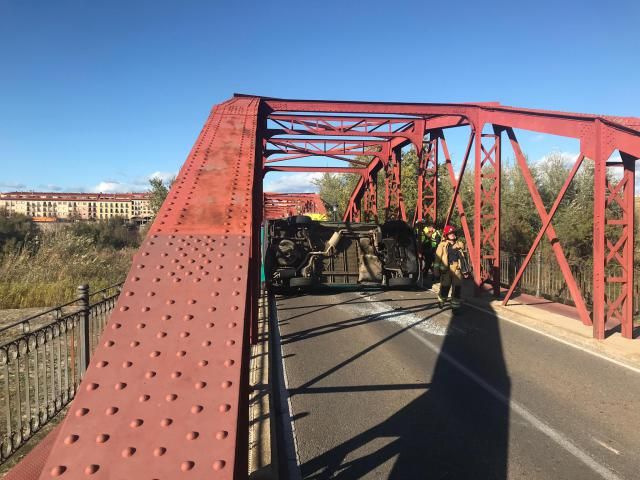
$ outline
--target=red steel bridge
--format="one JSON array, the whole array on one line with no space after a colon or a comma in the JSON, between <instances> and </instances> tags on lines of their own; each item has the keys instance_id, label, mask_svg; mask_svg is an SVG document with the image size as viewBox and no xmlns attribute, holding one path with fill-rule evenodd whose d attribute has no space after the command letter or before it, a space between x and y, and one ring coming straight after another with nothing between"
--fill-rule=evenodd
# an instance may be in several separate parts
<instances>
[{"instance_id":1,"label":"red steel bridge","mask_svg":"<svg viewBox=\"0 0 640 480\"><path fill-rule=\"evenodd\" d=\"M313 214L326 214L326 209L324 204L319 195L315 193L285 193L265 192L263 203L263 219L274 219L296 215Z\"/></svg>"},{"instance_id":2,"label":"red steel bridge","mask_svg":"<svg viewBox=\"0 0 640 480\"><path fill-rule=\"evenodd\" d=\"M134 261L115 309L62 427L22 462L19 478L183 478L242 478L247 476L249 345L255 340L260 290L260 228L264 211L266 216L323 210L322 202L314 195L282 196L262 193L262 180L267 171L352 173L360 176L344 218L349 221L377 220L377 173L384 172L384 208L388 218L435 222L438 202L437 181L438 165L444 164L455 191L446 222L457 209L471 256L476 288L488 283L499 291L501 158L507 149L514 154L543 225L504 300L505 305L537 246L545 236L550 243L583 324L592 327L594 337L601 340L610 329L621 327L622 336L632 338L632 310L635 162L640 156L640 119L517 108L493 103L437 104L296 100L237 95L214 107ZM594 162L593 272L593 308L589 311L552 225L554 215L576 171L583 162ZM580 152L550 211L545 208L516 135L517 128L578 139ZM401 184L401 149L411 144L419 157L416 218L407 219ZM459 173L454 171L446 134L459 126L471 131ZM472 162L475 191L473 210L465 209L459 194L461 180ZM285 160L326 157L344 162L344 167L283 166ZM606 285L619 284L615 298L605 297ZM614 177L606 176L609 170L620 172Z\"/></svg>"}]
</instances>

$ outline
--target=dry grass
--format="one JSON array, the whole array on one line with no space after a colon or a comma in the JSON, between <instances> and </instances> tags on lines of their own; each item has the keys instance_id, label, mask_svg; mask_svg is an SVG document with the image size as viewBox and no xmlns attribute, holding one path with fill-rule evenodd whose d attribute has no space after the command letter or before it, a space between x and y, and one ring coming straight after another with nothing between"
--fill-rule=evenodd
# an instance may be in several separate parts
<instances>
[{"instance_id":1,"label":"dry grass","mask_svg":"<svg viewBox=\"0 0 640 480\"><path fill-rule=\"evenodd\" d=\"M74 235L68 228L47 232L41 236L41 243L36 252L32 253L25 249L6 252L0 260L0 309L52 306L72 301L76 298L78 285L85 283L89 284L92 291L120 282L127 275L135 249L130 247L121 249L98 247L92 238Z\"/></svg>"}]
</instances>

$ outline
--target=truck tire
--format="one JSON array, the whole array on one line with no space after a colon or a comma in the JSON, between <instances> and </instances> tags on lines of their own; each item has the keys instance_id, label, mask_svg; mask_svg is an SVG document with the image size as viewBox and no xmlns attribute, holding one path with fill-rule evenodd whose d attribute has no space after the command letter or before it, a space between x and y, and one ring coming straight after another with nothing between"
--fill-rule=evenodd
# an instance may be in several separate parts
<instances>
[{"instance_id":1,"label":"truck tire","mask_svg":"<svg viewBox=\"0 0 640 480\"><path fill-rule=\"evenodd\" d=\"M311 287L314 283L314 279L310 277L294 277L289 279L289 284L291 288L304 287Z\"/></svg>"},{"instance_id":2,"label":"truck tire","mask_svg":"<svg viewBox=\"0 0 640 480\"><path fill-rule=\"evenodd\" d=\"M391 288L405 288L412 287L416 284L416 280L414 278L402 277L393 277L388 279L388 286Z\"/></svg>"}]
</instances>

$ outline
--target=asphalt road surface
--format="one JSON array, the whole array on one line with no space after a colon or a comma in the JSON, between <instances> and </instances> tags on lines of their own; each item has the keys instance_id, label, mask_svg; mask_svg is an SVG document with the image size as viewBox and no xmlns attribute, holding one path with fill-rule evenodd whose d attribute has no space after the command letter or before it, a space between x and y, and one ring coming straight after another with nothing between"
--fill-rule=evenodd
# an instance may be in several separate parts
<instances>
[{"instance_id":1,"label":"asphalt road surface","mask_svg":"<svg viewBox=\"0 0 640 480\"><path fill-rule=\"evenodd\" d=\"M360 292L337 290L291 297L276 297L279 333L290 412L282 421L291 423L288 439L297 459L298 468L292 474L307 478L486 479L640 479L640 373L615 364L467 306L454 317L449 310L440 311L431 292L417 291Z\"/></svg>"}]
</instances>

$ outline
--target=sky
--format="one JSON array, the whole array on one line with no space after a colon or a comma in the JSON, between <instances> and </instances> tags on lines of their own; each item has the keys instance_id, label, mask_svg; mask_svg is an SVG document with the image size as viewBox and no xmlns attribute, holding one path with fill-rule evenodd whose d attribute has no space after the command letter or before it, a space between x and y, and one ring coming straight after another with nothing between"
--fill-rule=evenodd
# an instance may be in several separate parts
<instances>
[{"instance_id":1,"label":"sky","mask_svg":"<svg viewBox=\"0 0 640 480\"><path fill-rule=\"evenodd\" d=\"M59 1L0 0L0 190L107 191L144 190L150 176L171 177L182 165L213 105L230 97L234 92L289 98L422 102L467 102L496 101L512 106L639 117L640 2L630 1L443 2L419 1L226 1ZM526 153L535 161L553 150L573 156L579 150L575 141L523 131L521 139ZM267 175L265 190L294 191L308 189L309 175ZM464 150L464 138L450 140L455 161Z\"/></svg>"}]
</instances>

